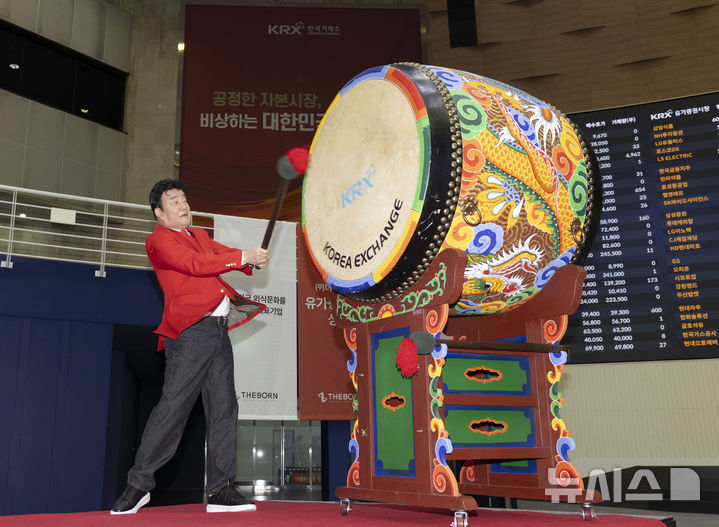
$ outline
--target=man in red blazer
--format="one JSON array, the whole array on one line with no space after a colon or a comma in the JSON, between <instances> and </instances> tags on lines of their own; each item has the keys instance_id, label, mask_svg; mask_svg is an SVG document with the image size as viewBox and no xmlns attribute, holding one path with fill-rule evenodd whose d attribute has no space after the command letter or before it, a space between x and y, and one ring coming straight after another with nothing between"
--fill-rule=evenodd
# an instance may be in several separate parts
<instances>
[{"instance_id":1,"label":"man in red blazer","mask_svg":"<svg viewBox=\"0 0 719 527\"><path fill-rule=\"evenodd\" d=\"M255 505L243 497L234 487L236 454L236 431L238 412L234 383L233 355L228 330L247 322L267 307L241 296L218 275L237 269L251 276L253 267L266 268L270 252L259 247L246 250L229 248L211 239L204 229L190 228L191 214L183 184L177 180L165 179L156 183L150 194L150 205L157 221L155 229L146 242L147 253L164 293L164 309L162 322L155 332L159 334L158 350L165 349L166 367L162 396L149 417L133 466L128 473L128 485L111 510L111 514L133 514L150 501L150 492L155 486L154 473L174 455L190 412L198 396L202 393L207 431L207 512L255 511Z\"/></svg>"}]
</instances>

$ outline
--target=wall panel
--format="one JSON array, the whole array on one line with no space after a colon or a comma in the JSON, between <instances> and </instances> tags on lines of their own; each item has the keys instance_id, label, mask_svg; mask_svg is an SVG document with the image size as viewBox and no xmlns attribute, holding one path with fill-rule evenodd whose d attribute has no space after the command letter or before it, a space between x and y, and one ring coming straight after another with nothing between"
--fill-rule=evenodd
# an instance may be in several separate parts
<instances>
[{"instance_id":1,"label":"wall panel","mask_svg":"<svg viewBox=\"0 0 719 527\"><path fill-rule=\"evenodd\" d=\"M0 269L0 334L2 338L0 345L0 515L101 510L105 480L106 446L114 329L117 324L152 326L160 322L162 307L162 297L152 272L110 268L106 279L96 278L92 266L21 258L16 258L12 269Z\"/></svg>"},{"instance_id":2,"label":"wall panel","mask_svg":"<svg viewBox=\"0 0 719 527\"><path fill-rule=\"evenodd\" d=\"M5 163L0 174L0 184L120 201L123 197L127 135L117 131L24 98L0 89L0 115L7 115L7 119L0 120L0 139L7 139L6 149L22 151L22 163L13 162L14 157Z\"/></svg>"},{"instance_id":3,"label":"wall panel","mask_svg":"<svg viewBox=\"0 0 719 527\"><path fill-rule=\"evenodd\" d=\"M13 372L3 379L3 400L13 401L3 413L3 428L8 434L0 444L0 456L8 458L0 463L6 467L4 491L0 496L0 514L15 514L58 511L83 510L83 504L99 502L102 490L109 367L109 354L100 351L111 343L112 325L0 316L0 333L11 342L13 353L6 349L2 353L3 371Z\"/></svg>"},{"instance_id":4,"label":"wall panel","mask_svg":"<svg viewBox=\"0 0 719 527\"><path fill-rule=\"evenodd\" d=\"M106 25L106 12L107 8L106 4L93 0L75 0L73 18L71 41L71 47L89 56L103 59L104 45Z\"/></svg>"},{"instance_id":5,"label":"wall panel","mask_svg":"<svg viewBox=\"0 0 719 527\"><path fill-rule=\"evenodd\" d=\"M38 12L38 17L37 32L42 35L66 46L71 47L71 40L74 6L75 0L42 0L41 7Z\"/></svg>"}]
</instances>

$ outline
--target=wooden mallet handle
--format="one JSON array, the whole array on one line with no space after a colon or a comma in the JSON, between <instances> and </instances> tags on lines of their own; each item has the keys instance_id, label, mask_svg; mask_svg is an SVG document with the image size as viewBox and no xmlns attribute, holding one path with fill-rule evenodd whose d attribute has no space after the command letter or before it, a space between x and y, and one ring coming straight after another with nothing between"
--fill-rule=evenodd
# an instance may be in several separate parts
<instances>
[{"instance_id":1,"label":"wooden mallet handle","mask_svg":"<svg viewBox=\"0 0 719 527\"><path fill-rule=\"evenodd\" d=\"M299 172L298 170L289 159L287 154L279 159L277 163L276 168L281 180L273 206L273 209L261 244L261 248L266 249L268 248L277 218L279 215L283 201L289 187L290 181L301 175L305 171Z\"/></svg>"}]
</instances>

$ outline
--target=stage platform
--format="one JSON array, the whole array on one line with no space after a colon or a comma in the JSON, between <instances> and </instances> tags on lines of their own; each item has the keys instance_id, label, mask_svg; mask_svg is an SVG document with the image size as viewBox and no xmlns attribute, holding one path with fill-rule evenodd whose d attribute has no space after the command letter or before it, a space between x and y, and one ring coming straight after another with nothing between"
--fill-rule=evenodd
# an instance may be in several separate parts
<instances>
[{"instance_id":1,"label":"stage platform","mask_svg":"<svg viewBox=\"0 0 719 527\"><path fill-rule=\"evenodd\" d=\"M203 504L195 504L151 507L147 506L134 515L110 515L108 511L56 514L42 514L7 516L0 517L0 527L201 527L205 525L215 527L234 527L249 526L278 527L290 525L294 527L330 527L343 526L366 527L430 526L446 527L453 522L453 513L447 510L427 509L383 504L353 503L351 512L346 516L341 516L338 502L276 501L257 501L257 512L205 514ZM566 527L583 525L591 527L675 527L675 522L671 517L613 514L601 514L588 522L582 521L578 504L576 511L553 512L506 509L480 509L469 514L468 526L517 527Z\"/></svg>"}]
</instances>

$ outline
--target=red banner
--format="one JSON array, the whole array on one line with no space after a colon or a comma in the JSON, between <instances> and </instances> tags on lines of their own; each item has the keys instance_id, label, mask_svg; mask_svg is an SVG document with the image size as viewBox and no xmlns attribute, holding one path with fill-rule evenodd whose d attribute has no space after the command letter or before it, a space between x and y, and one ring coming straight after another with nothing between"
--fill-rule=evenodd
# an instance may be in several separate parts
<instances>
[{"instance_id":1,"label":"red banner","mask_svg":"<svg viewBox=\"0 0 719 527\"><path fill-rule=\"evenodd\" d=\"M275 164L290 147L309 144L325 111L341 87L356 75L369 67L401 61L421 62L419 9L307 8L191 5L186 7L186 15L180 163L180 178L189 188L194 210L257 218L269 218L279 181ZM280 219L298 221L301 215L301 180L292 182Z\"/></svg>"},{"instance_id":2,"label":"red banner","mask_svg":"<svg viewBox=\"0 0 719 527\"><path fill-rule=\"evenodd\" d=\"M337 295L323 282L311 263L301 229L298 224L297 254L298 342L298 389L299 419L348 420L354 418L353 401L356 393L350 378L347 366L348 362L353 360L353 355L345 343L342 329L337 325L336 304Z\"/></svg>"}]
</instances>

